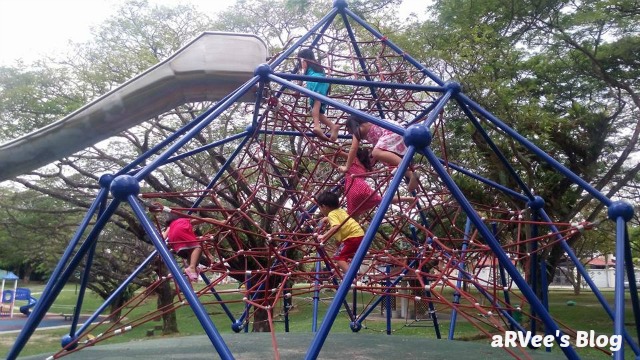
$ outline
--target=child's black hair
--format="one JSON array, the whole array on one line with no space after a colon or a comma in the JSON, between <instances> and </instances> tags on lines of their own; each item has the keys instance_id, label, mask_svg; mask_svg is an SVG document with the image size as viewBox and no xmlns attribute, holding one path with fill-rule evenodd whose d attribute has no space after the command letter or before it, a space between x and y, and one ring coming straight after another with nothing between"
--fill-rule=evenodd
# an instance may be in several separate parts
<instances>
[{"instance_id":1,"label":"child's black hair","mask_svg":"<svg viewBox=\"0 0 640 360\"><path fill-rule=\"evenodd\" d=\"M346 126L349 133L350 133L357 138L355 139L361 140L360 125L366 122L366 121L354 115L350 115L347 119L346 122Z\"/></svg>"},{"instance_id":2,"label":"child's black hair","mask_svg":"<svg viewBox=\"0 0 640 360\"><path fill-rule=\"evenodd\" d=\"M167 227L174 221L182 217L181 215L174 213L169 213L166 218L165 221L165 226L167 226Z\"/></svg>"},{"instance_id":3,"label":"child's black hair","mask_svg":"<svg viewBox=\"0 0 640 360\"><path fill-rule=\"evenodd\" d=\"M330 191L326 191L321 193L316 197L316 201L319 205L323 205L328 207L332 209L337 209L340 205L339 200L339 196L336 194Z\"/></svg>"},{"instance_id":4,"label":"child's black hair","mask_svg":"<svg viewBox=\"0 0 640 360\"><path fill-rule=\"evenodd\" d=\"M373 165L371 161L371 152L369 148L365 148L359 147L357 151L356 156L359 161L364 167L367 171L372 171L373 169Z\"/></svg>"},{"instance_id":5,"label":"child's black hair","mask_svg":"<svg viewBox=\"0 0 640 360\"><path fill-rule=\"evenodd\" d=\"M301 49L298 53L298 58L306 60L308 65L314 72L325 73L324 69L315 58L313 51L311 48L303 48L305 49Z\"/></svg>"}]
</instances>

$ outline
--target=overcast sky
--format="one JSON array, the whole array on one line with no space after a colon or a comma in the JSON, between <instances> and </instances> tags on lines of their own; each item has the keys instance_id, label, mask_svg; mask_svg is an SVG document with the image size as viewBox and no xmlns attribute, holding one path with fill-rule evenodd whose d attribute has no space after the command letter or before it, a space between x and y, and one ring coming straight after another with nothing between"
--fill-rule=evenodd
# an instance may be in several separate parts
<instances>
[{"instance_id":1,"label":"overcast sky","mask_svg":"<svg viewBox=\"0 0 640 360\"><path fill-rule=\"evenodd\" d=\"M99 24L104 20L111 16L124 0L0 0L0 65L11 65L18 59L22 59L28 62L48 54L55 54L63 51L69 41L78 42L87 41L90 37L90 28ZM147 0L152 4L193 4L197 9L212 14L233 4L236 0ZM402 7L402 13L408 14L411 9L423 8L425 0L405 0ZM328 7L333 2L327 0Z\"/></svg>"},{"instance_id":2,"label":"overcast sky","mask_svg":"<svg viewBox=\"0 0 640 360\"><path fill-rule=\"evenodd\" d=\"M113 14L124 0L0 0L0 65L10 65L19 58L29 61L39 58L45 54L61 52L69 41L80 42L90 39L90 28L99 24ZM152 4L193 4L196 8L210 13L233 4L236 0L148 0Z\"/></svg>"}]
</instances>

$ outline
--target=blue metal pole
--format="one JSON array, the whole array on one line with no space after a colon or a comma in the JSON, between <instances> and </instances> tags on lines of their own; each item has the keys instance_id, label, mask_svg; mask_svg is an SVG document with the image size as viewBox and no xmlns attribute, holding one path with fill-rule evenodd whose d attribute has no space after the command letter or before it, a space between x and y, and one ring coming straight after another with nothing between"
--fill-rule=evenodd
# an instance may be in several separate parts
<instances>
[{"instance_id":1,"label":"blue metal pole","mask_svg":"<svg viewBox=\"0 0 640 360\"><path fill-rule=\"evenodd\" d=\"M611 204L611 200L609 199L588 183L568 169L524 137L501 121L499 119L460 92L457 96L461 98L468 106L479 113L494 124L535 154L553 167L579 186L584 189L594 197L604 204L608 206Z\"/></svg>"},{"instance_id":2,"label":"blue metal pole","mask_svg":"<svg viewBox=\"0 0 640 360\"><path fill-rule=\"evenodd\" d=\"M367 252L372 242L378 227L382 221L391 202L395 194L394 193L400 184L415 152L415 148L410 146L398 167L397 171L384 195L380 205L371 222L360 245L342 282L337 291L334 299L329 306L318 332L314 338L307 352L305 359L316 359L335 319L338 313L340 307L340 303L344 301L348 291Z\"/></svg>"},{"instance_id":3,"label":"blue metal pole","mask_svg":"<svg viewBox=\"0 0 640 360\"><path fill-rule=\"evenodd\" d=\"M360 324L364 321L371 312L380 304L388 299L391 299L392 294L388 296L385 294L390 294L392 289L402 280L409 270L404 268L401 273L391 283L387 285L384 291L384 295L380 296L373 302L367 308L358 318L354 323ZM407 267L411 268L415 267L418 261L413 259Z\"/></svg>"},{"instance_id":4,"label":"blue metal pole","mask_svg":"<svg viewBox=\"0 0 640 360\"><path fill-rule=\"evenodd\" d=\"M358 16L349 9L345 8L345 13L347 14L357 22L363 27L383 42L410 63L439 85L443 85L444 82L432 72L425 67L424 65L417 61L401 49L385 36L375 29L368 24Z\"/></svg>"},{"instance_id":5,"label":"blue metal pole","mask_svg":"<svg viewBox=\"0 0 640 360\"><path fill-rule=\"evenodd\" d=\"M539 268L538 265L538 239L530 243L530 262L529 266L530 270L530 284L532 292L537 296L538 290L538 278L537 273ZM536 309L532 306L531 310L530 323L530 330L532 334L536 334L537 330ZM538 228L537 224L535 224L538 220L538 215L536 210L534 210L532 215L532 219L534 223L531 230L531 237L535 239L538 237Z\"/></svg>"},{"instance_id":6,"label":"blue metal pole","mask_svg":"<svg viewBox=\"0 0 640 360\"><path fill-rule=\"evenodd\" d=\"M289 332L290 331L289 326L289 311L291 307L292 299L292 292L290 289L287 293L285 290L283 301L284 320L285 326L285 332Z\"/></svg>"},{"instance_id":7,"label":"blue metal pole","mask_svg":"<svg viewBox=\"0 0 640 360\"><path fill-rule=\"evenodd\" d=\"M528 199L533 199L533 195L528 187L520 177L505 156L480 124L474 115L459 96L456 100L460 107L467 116L478 132L489 146L493 152L498 158L511 177L518 185L523 192L527 195Z\"/></svg>"},{"instance_id":8,"label":"blue metal pole","mask_svg":"<svg viewBox=\"0 0 640 360\"><path fill-rule=\"evenodd\" d=\"M405 128L397 124L382 120L360 110L355 109L342 102L340 102L315 92L309 90L304 87L293 83L273 74L269 74L268 76L271 81L285 86L295 91L299 92L345 112L357 116L366 121L398 134L404 134ZM316 77L303 77L295 75L295 77L303 79L309 78L317 82L330 82L328 81L324 81L324 78ZM289 77L293 79L294 75L287 75Z\"/></svg>"},{"instance_id":9,"label":"blue metal pole","mask_svg":"<svg viewBox=\"0 0 640 360\"><path fill-rule=\"evenodd\" d=\"M626 223L622 216L619 216L615 219L616 223L616 260L615 269L616 273L615 280L615 296L614 301L615 305L614 328L614 334L623 337L625 330L625 309L624 268L625 250L624 241L625 243L624 235L626 231ZM620 349L613 354L615 360L624 360L624 346L620 346Z\"/></svg>"},{"instance_id":10,"label":"blue metal pole","mask_svg":"<svg viewBox=\"0 0 640 360\"><path fill-rule=\"evenodd\" d=\"M235 318L228 307L223 301L219 294L215 289L216 288L212 287L210 292L213 294L216 299L220 304L223 310L229 319L233 322ZM208 286L211 284L210 280L205 276L202 277L202 278L205 284Z\"/></svg>"},{"instance_id":11,"label":"blue metal pole","mask_svg":"<svg viewBox=\"0 0 640 360\"><path fill-rule=\"evenodd\" d=\"M173 156L169 158L160 165L170 164L183 159L188 158L194 155L210 149L215 148L230 142L247 136L248 132L246 130L237 134L230 136L225 139L217 141L211 143L190 151Z\"/></svg>"},{"instance_id":12,"label":"blue metal pole","mask_svg":"<svg viewBox=\"0 0 640 360\"><path fill-rule=\"evenodd\" d=\"M507 280L504 268L499 262L499 266L500 282L502 286L502 287L504 299L506 305L509 306L509 310L506 311L509 315L513 315L510 309L511 305L510 300L510 296L508 291ZM496 240L498 237L497 224L494 222L492 222L492 230L495 237L496 235ZM513 329L513 324L511 326Z\"/></svg>"},{"instance_id":13,"label":"blue metal pole","mask_svg":"<svg viewBox=\"0 0 640 360\"><path fill-rule=\"evenodd\" d=\"M307 81L311 81L323 83L329 83L333 85L344 85L362 87L374 87L384 89L395 89L417 91L427 92L444 93L447 89L439 86L403 83L380 81L351 79L345 78L323 77L318 77L306 75L295 74L279 72L273 72L272 75L281 79L291 81L298 81L302 82ZM315 93L309 89L303 93L310 95ZM439 98L436 106L442 107ZM430 113L435 113L437 117L437 110L433 109ZM293 83L289 82L287 85Z\"/></svg>"},{"instance_id":14,"label":"blue metal pole","mask_svg":"<svg viewBox=\"0 0 640 360\"><path fill-rule=\"evenodd\" d=\"M76 329L78 324L84 298L94 257L96 248L97 242L94 242L93 246L89 250L87 254L87 259L85 265L84 271L82 273L80 281L81 283L76 302L76 305L73 313L73 317L69 332L69 335L74 339L76 335Z\"/></svg>"},{"instance_id":15,"label":"blue metal pole","mask_svg":"<svg viewBox=\"0 0 640 360\"><path fill-rule=\"evenodd\" d=\"M185 133L183 137L178 140L170 146L163 153L158 156L146 166L134 175L136 180L140 181L161 165L173 154L198 134L209 124L230 106L244 95L244 94L252 89L259 79L258 75L254 77L241 86L235 94L224 101L222 103L217 109L195 126Z\"/></svg>"},{"instance_id":16,"label":"blue metal pole","mask_svg":"<svg viewBox=\"0 0 640 360\"><path fill-rule=\"evenodd\" d=\"M251 306L248 302L245 307L245 315L246 313L248 318L249 309L250 311ZM246 282L246 288L247 290L252 286L251 282L251 278L248 278ZM244 322L244 325L243 329L246 334L248 331L248 329L249 321L245 321L247 322Z\"/></svg>"},{"instance_id":17,"label":"blue metal pole","mask_svg":"<svg viewBox=\"0 0 640 360\"><path fill-rule=\"evenodd\" d=\"M386 315L386 333L391 336L391 318L392 320L391 311L392 313L391 304L391 298L390 291L392 286L390 276L391 269L388 263L385 267L385 271L387 276L386 283L387 290L385 295L386 310L387 308ZM397 300L396 305L397 307Z\"/></svg>"},{"instance_id":18,"label":"blue metal pole","mask_svg":"<svg viewBox=\"0 0 640 360\"><path fill-rule=\"evenodd\" d=\"M548 312L545 311L543 305L518 271L495 238L488 229L480 217L475 211L455 182L449 175L445 168L440 164L439 160L430 149L425 148L424 153L427 159L436 171L451 193L454 197L483 237L494 254L504 267L523 294L529 301L532 307L538 309L540 316L545 324L559 341L561 334L560 329ZM561 347L562 350L569 359L579 359L579 358L573 347Z\"/></svg>"},{"instance_id":19,"label":"blue metal pole","mask_svg":"<svg viewBox=\"0 0 640 360\"><path fill-rule=\"evenodd\" d=\"M548 297L548 292L549 290L547 272L547 265L545 259L541 259L540 264L540 279L542 298L542 302L545 309L549 312ZM545 327L545 335L549 335L549 331ZM546 351L549 352L551 351L551 347L546 347Z\"/></svg>"},{"instance_id":20,"label":"blue metal pole","mask_svg":"<svg viewBox=\"0 0 640 360\"><path fill-rule=\"evenodd\" d=\"M221 167L216 174L205 188L206 191L211 190L218 180L230 166L233 161L240 153L243 150L244 146L250 139L251 132L245 132L248 133L231 155L225 162ZM205 197L205 195L201 195L192 205L192 209L198 207Z\"/></svg>"},{"instance_id":21,"label":"blue metal pole","mask_svg":"<svg viewBox=\"0 0 640 360\"><path fill-rule=\"evenodd\" d=\"M367 81L372 81L367 67L364 60L359 46L356 38L353 32L353 30L344 11L341 11L341 16L353 48L359 62L360 68L364 76ZM378 110L378 113L381 118L384 118L384 113L377 94L376 87L370 85L368 88Z\"/></svg>"},{"instance_id":22,"label":"blue metal pole","mask_svg":"<svg viewBox=\"0 0 640 360\"><path fill-rule=\"evenodd\" d=\"M352 319L355 318L355 314L357 313L357 287L352 282L351 286L353 287L352 296L352 310L354 315Z\"/></svg>"},{"instance_id":23,"label":"blue metal pole","mask_svg":"<svg viewBox=\"0 0 640 360\"><path fill-rule=\"evenodd\" d=\"M283 52L275 59L271 62L271 66L275 68L292 55L294 51L306 42L314 33L318 32L319 29L323 28L322 32L329 26L335 17L338 11L335 7L326 15L313 27L304 35L300 38L286 50ZM313 43L317 42L316 38Z\"/></svg>"},{"instance_id":24,"label":"blue metal pole","mask_svg":"<svg viewBox=\"0 0 640 360\"><path fill-rule=\"evenodd\" d=\"M93 245L88 252L84 270L81 277L81 284L73 316L72 323L70 328L69 335L72 339L76 337L76 328L79 321L79 318L83 303L85 294L89 279L90 272L92 265L95 253L97 243L96 241ZM106 206L106 198L100 204L98 212L98 217L104 213Z\"/></svg>"},{"instance_id":25,"label":"blue metal pole","mask_svg":"<svg viewBox=\"0 0 640 360\"><path fill-rule=\"evenodd\" d=\"M561 235L557 235L561 246L565 253L570 259L582 277L598 300L605 311L613 321L614 318L614 313L609 304L602 294L602 293L590 277L587 271L566 241ZM638 345L624 328L624 337L636 355L640 355L640 348ZM543 219L548 223L552 223L550 218L542 208L538 212ZM560 234L560 232L554 225L550 225L551 230L553 233Z\"/></svg>"},{"instance_id":26,"label":"blue metal pole","mask_svg":"<svg viewBox=\"0 0 640 360\"><path fill-rule=\"evenodd\" d=\"M84 242L73 256L66 267L65 266L71 256L71 252L77 244L92 215L99 203L97 200L106 196L106 189L102 188L98 197L87 214L76 234L55 270L44 291L46 294L40 299L45 298L37 303L33 311L28 318L23 328L9 352L7 356L7 360L12 360L16 359L22 349L39 324L49 308L62 289L81 260L93 244L97 239L98 235L106 223L108 219L118 206L120 202L116 200L112 201L105 213L100 216Z\"/></svg>"},{"instance_id":27,"label":"blue metal pole","mask_svg":"<svg viewBox=\"0 0 640 360\"><path fill-rule=\"evenodd\" d=\"M424 291L425 296L428 300L428 309L431 320L432 320L436 336L437 339L441 339L441 335L437 315L433 304L431 291L428 287L430 280L425 276L423 276L424 282L426 287Z\"/></svg>"},{"instance_id":28,"label":"blue metal pole","mask_svg":"<svg viewBox=\"0 0 640 360\"><path fill-rule=\"evenodd\" d=\"M169 252L166 245L154 226L147 217L144 210L139 203L137 197L132 194L127 196L127 200L141 224L153 243L165 264L173 275L175 280L189 303L193 311L221 358L226 360L234 358L221 336L213 324L208 314L200 301L178 267L173 256Z\"/></svg>"},{"instance_id":29,"label":"blue metal pole","mask_svg":"<svg viewBox=\"0 0 640 360\"><path fill-rule=\"evenodd\" d=\"M635 320L636 334L640 340L640 306L638 296L638 291L634 269L629 237L628 228L625 232L625 265L627 272L627 277L629 284L630 296L632 304L632 308Z\"/></svg>"},{"instance_id":30,"label":"blue metal pole","mask_svg":"<svg viewBox=\"0 0 640 360\"><path fill-rule=\"evenodd\" d=\"M452 88L448 88L448 90L438 99L436 107L434 109L428 116L422 124L423 125L428 128L434 123L438 115L438 114L442 112L445 106L449 101L453 95L456 90Z\"/></svg>"},{"instance_id":31,"label":"blue metal pole","mask_svg":"<svg viewBox=\"0 0 640 360\"><path fill-rule=\"evenodd\" d=\"M123 283L116 288L113 292L96 310L84 323L78 330L75 334L82 334L99 316L112 302L138 275L143 269L147 267L150 262L157 256L157 252L155 249L123 282Z\"/></svg>"},{"instance_id":32,"label":"blue metal pole","mask_svg":"<svg viewBox=\"0 0 640 360\"><path fill-rule=\"evenodd\" d=\"M315 266L315 271L316 273L314 277L314 288L313 303L312 326L312 332L316 333L317 329L318 309L319 302L320 282L319 277L319 273L321 269L320 261L316 261ZM320 255L318 253L318 258Z\"/></svg>"},{"instance_id":33,"label":"blue metal pole","mask_svg":"<svg viewBox=\"0 0 640 360\"><path fill-rule=\"evenodd\" d=\"M440 163L476 180L481 182L506 194L514 198L514 199L526 202L530 200L530 198L502 185L473 173L449 161L446 161L442 159L439 159Z\"/></svg>"},{"instance_id":34,"label":"blue metal pole","mask_svg":"<svg viewBox=\"0 0 640 360\"><path fill-rule=\"evenodd\" d=\"M459 290L462 284L462 272L465 271L465 258L471 231L471 221L467 216L464 233L463 242L461 247L460 258L460 262L456 265L459 269L456 284L456 288L454 293L453 302L455 304L459 304L461 295L459 292ZM454 307L452 310L448 339L453 341L454 337L455 327L457 319L457 309Z\"/></svg>"},{"instance_id":35,"label":"blue metal pole","mask_svg":"<svg viewBox=\"0 0 640 360\"><path fill-rule=\"evenodd\" d=\"M156 153L184 133L208 117L209 114L217 109L226 99L231 97L237 90L226 96L210 108L185 125L141 155L136 159L116 173L115 176L125 174L134 169L134 168L152 155Z\"/></svg>"},{"instance_id":36,"label":"blue metal pole","mask_svg":"<svg viewBox=\"0 0 640 360\"><path fill-rule=\"evenodd\" d=\"M463 274L464 278L472 283L478 292L482 294L486 298L487 298L492 305L496 307L497 311L508 320L509 323L519 331L524 332L525 330L512 316L510 313L500 308L499 304L496 298L492 297L482 286L480 286L474 281L469 273L465 271Z\"/></svg>"}]
</instances>

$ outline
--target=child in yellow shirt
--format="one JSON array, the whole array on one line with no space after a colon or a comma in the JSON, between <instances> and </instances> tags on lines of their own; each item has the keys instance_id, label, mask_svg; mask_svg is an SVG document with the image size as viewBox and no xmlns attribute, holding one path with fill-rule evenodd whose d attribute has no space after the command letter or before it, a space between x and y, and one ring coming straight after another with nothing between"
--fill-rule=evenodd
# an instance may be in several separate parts
<instances>
[{"instance_id":1,"label":"child in yellow shirt","mask_svg":"<svg viewBox=\"0 0 640 360\"><path fill-rule=\"evenodd\" d=\"M325 233L318 236L319 240L323 242L334 236L340 245L333 259L336 260L338 267L344 272L348 271L349 265L348 261L353 258L364 236L364 231L357 221L351 218L344 209L340 208L339 199L338 195L329 191L325 191L316 197L316 201L319 207L320 212L327 218L331 228Z\"/></svg>"}]
</instances>

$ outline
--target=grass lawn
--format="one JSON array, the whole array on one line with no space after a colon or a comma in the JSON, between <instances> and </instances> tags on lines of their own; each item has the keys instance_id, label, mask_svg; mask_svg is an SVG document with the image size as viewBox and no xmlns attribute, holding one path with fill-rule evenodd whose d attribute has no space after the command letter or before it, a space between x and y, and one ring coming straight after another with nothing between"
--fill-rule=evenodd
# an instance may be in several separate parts
<instances>
[{"instance_id":1,"label":"grass lawn","mask_svg":"<svg viewBox=\"0 0 640 360\"><path fill-rule=\"evenodd\" d=\"M561 323L570 324L574 330L593 330L597 333L610 335L612 331L612 323L594 296L589 292L584 292L580 295L574 295L570 290L554 290L550 293L549 304L551 313ZM52 354L60 350L60 339L67 333L69 329L57 329L53 330L37 330L19 355ZM293 298L294 306L289 315L289 332L311 332L313 317L313 302L310 294ZM393 336L416 336L436 338L434 327L426 327L430 322L407 323L404 319L394 319L392 323ZM188 306L183 306L176 311L180 333L174 336L202 335L204 333L198 320ZM219 304L215 304L212 295L200 297L220 333L232 333L231 321ZM137 341L147 339L147 332L163 322L149 321L134 326L131 330L110 338L97 345L119 342ZM67 285L49 311L53 313L69 312L69 307L75 305L76 295L75 285ZM459 320L455 327L455 338L490 343L490 339L482 336L477 329L467 321ZM383 334L386 330L386 323L378 307L363 324L362 332ZM133 319L156 310L156 297L150 297L129 313L127 317ZM223 295L226 300L236 300L228 306L233 315L238 318L244 308L240 294ZM92 293L87 293L82 313L90 314L104 302ZM332 326L332 332L351 332L348 317L342 311ZM16 332L0 336L0 354L5 356L17 337ZM450 324L449 317L446 311L439 311L440 331L444 339L448 336ZM602 359L607 357L604 353L589 348L577 350L581 357L589 359ZM317 327L319 326L333 294L327 291L320 302ZM634 332L630 301L625 315L627 328L634 337ZM274 311L277 318L275 325L277 332L284 332L284 323L278 311ZM37 298L45 286L28 285ZM94 336L104 332L109 324L89 331ZM611 305L614 295L612 291L602 293ZM625 352L628 358L634 359L628 346ZM367 301L367 295L360 295L358 301ZM226 285L227 289L235 289L236 285ZM576 302L574 306L567 306L568 301ZM156 329L153 337L161 336ZM225 287L220 287L216 290L222 291ZM351 296L346 300L351 304Z\"/></svg>"}]
</instances>

